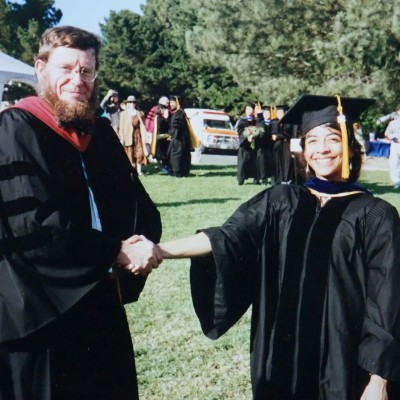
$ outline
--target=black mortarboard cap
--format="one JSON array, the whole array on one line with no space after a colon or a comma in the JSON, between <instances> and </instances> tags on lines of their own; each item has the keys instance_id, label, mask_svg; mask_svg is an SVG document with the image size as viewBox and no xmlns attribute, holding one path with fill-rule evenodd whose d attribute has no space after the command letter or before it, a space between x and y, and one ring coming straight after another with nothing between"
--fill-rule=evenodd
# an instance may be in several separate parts
<instances>
[{"instance_id":1,"label":"black mortarboard cap","mask_svg":"<svg viewBox=\"0 0 400 400\"><path fill-rule=\"evenodd\" d=\"M281 119L280 122L284 124L292 124L301 125L303 134L315 127L327 123L334 122L338 122L339 111L338 110L338 100L337 96L324 96L305 94L298 98ZM362 98L358 98L340 97L342 112L350 124L356 121L362 113L364 111L376 101L374 99Z\"/></svg>"},{"instance_id":2,"label":"black mortarboard cap","mask_svg":"<svg viewBox=\"0 0 400 400\"><path fill-rule=\"evenodd\" d=\"M276 107L275 105L276 109L288 110L289 108L289 106L285 104L281 105L276 105Z\"/></svg>"}]
</instances>

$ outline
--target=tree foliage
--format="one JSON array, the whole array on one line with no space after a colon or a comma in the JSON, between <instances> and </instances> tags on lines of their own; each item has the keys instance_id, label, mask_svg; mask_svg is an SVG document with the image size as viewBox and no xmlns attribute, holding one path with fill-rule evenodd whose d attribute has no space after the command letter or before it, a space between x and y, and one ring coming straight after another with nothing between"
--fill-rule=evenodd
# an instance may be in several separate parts
<instances>
[{"instance_id":1,"label":"tree foliage","mask_svg":"<svg viewBox=\"0 0 400 400\"><path fill-rule=\"evenodd\" d=\"M3 6L6 10L7 24L8 33L3 34L1 29L0 32L1 45L7 53L27 63L32 63L34 54L36 54L40 37L44 30L58 24L62 16L61 10L54 7L54 0L27 0L23 3L19 2L14 2L1 0L0 5L0 19Z\"/></svg>"},{"instance_id":2,"label":"tree foliage","mask_svg":"<svg viewBox=\"0 0 400 400\"><path fill-rule=\"evenodd\" d=\"M400 0L389 0L383 3L370 0L255 0L248 2L237 0L147 0L140 15L128 10L112 12L101 26L104 44L101 56L101 68L98 81L101 95L111 87L120 90L123 97L133 93L141 98L145 107L152 105L161 95L176 94L182 97L184 105L219 108L238 114L245 103L251 100L260 100L267 104L291 103L301 93L307 92L319 94L374 97L378 99L378 107L384 111L391 111L400 104L400 82L397 77L400 60ZM62 16L61 11L54 8L54 0L27 0L22 4L5 0L0 0L0 48L26 61L31 60L36 48L39 36L45 28L56 25Z\"/></svg>"},{"instance_id":3,"label":"tree foliage","mask_svg":"<svg viewBox=\"0 0 400 400\"><path fill-rule=\"evenodd\" d=\"M105 92L110 87L119 87L123 93L133 92L139 95L147 106L154 104L159 97L163 95L173 94L181 96L185 105L191 105L224 108L230 109L238 97L242 97L246 90L241 89L224 67L200 62L189 54L186 48L185 37L187 30L196 23L196 14L186 5L187 1L165 0L149 0L144 8L144 14L140 16L129 11L111 12L110 16L102 27L102 31L104 38L104 47L102 51L102 79L100 85L101 91Z\"/></svg>"},{"instance_id":4,"label":"tree foliage","mask_svg":"<svg viewBox=\"0 0 400 400\"><path fill-rule=\"evenodd\" d=\"M0 0L0 50L4 52L7 50L8 44L11 40L11 30L9 24L8 26L9 7L5 0Z\"/></svg>"},{"instance_id":5,"label":"tree foliage","mask_svg":"<svg viewBox=\"0 0 400 400\"><path fill-rule=\"evenodd\" d=\"M189 52L192 56L204 61L225 66L239 83L250 90L258 97L269 103L291 102L295 97L304 92L333 95L337 94L376 97L381 107L393 107L399 103L399 81L397 77L399 59L400 17L399 0L382 3L369 0L315 1L309 0L254 0L244 9L241 0L189 0L199 7L197 23L187 35Z\"/></svg>"}]
</instances>

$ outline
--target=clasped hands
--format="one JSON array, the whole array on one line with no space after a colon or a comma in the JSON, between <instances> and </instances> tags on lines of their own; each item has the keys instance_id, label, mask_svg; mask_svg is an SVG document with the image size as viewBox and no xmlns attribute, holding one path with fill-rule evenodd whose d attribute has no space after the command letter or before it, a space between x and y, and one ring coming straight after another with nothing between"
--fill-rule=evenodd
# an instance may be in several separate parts
<instances>
[{"instance_id":1,"label":"clasped hands","mask_svg":"<svg viewBox=\"0 0 400 400\"><path fill-rule=\"evenodd\" d=\"M116 263L123 269L137 275L148 275L153 269L158 267L163 260L159 247L142 235L135 235L122 242L121 250L116 259Z\"/></svg>"}]
</instances>

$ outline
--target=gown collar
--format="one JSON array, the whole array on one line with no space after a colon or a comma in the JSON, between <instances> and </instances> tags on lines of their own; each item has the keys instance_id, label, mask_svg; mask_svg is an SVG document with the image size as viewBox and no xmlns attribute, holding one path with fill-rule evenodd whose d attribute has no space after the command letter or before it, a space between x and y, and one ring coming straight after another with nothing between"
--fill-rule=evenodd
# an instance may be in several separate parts
<instances>
[{"instance_id":1,"label":"gown collar","mask_svg":"<svg viewBox=\"0 0 400 400\"><path fill-rule=\"evenodd\" d=\"M75 126L71 125L67 127L62 127L55 121L54 114L50 106L42 99L38 97L33 96L21 100L15 105L12 107L23 109L29 112L47 125L59 135L71 144L78 150L83 153L89 145L91 140L94 126L94 118L80 123L80 125L75 124Z\"/></svg>"},{"instance_id":2,"label":"gown collar","mask_svg":"<svg viewBox=\"0 0 400 400\"><path fill-rule=\"evenodd\" d=\"M337 181L327 181L314 177L302 185L307 188L312 192L331 195L340 195L338 196L349 195L355 193L363 193L372 194L369 190L358 184L354 183Z\"/></svg>"}]
</instances>

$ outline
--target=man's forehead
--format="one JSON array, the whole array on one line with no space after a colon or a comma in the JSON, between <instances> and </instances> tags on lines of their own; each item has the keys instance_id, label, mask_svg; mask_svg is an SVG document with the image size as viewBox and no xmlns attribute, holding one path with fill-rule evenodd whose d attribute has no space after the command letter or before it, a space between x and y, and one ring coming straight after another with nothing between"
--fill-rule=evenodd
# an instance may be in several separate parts
<instances>
[{"instance_id":1,"label":"man's forehead","mask_svg":"<svg viewBox=\"0 0 400 400\"><path fill-rule=\"evenodd\" d=\"M59 46L53 50L49 56L49 59L55 60L56 59L60 61L67 62L73 62L79 60L84 60L87 62L95 62L96 61L94 49L87 49L85 50L68 47L63 46Z\"/></svg>"}]
</instances>

